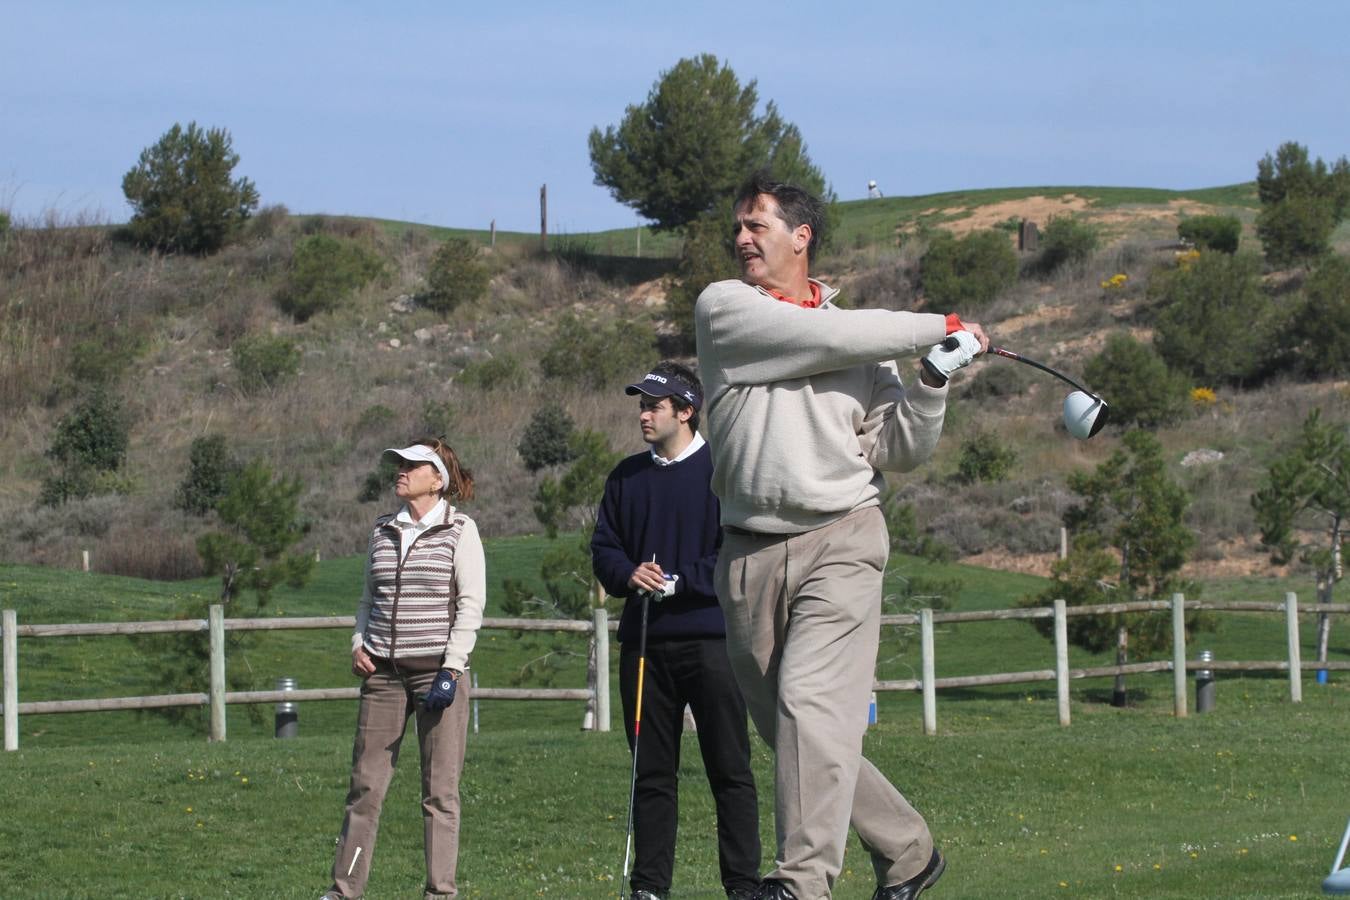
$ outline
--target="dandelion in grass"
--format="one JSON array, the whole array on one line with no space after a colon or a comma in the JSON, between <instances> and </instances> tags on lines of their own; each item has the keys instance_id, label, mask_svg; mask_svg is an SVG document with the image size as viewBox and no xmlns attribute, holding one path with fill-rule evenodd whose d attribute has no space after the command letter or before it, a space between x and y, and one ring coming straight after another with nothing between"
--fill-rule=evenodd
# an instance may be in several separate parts
<instances>
[{"instance_id":1,"label":"dandelion in grass","mask_svg":"<svg viewBox=\"0 0 1350 900\"><path fill-rule=\"evenodd\" d=\"M1115 864L1113 868L1113 872L1119 873L1123 872L1123 865L1119 864Z\"/></svg>"},{"instance_id":2,"label":"dandelion in grass","mask_svg":"<svg viewBox=\"0 0 1350 900\"><path fill-rule=\"evenodd\" d=\"M1297 842L1298 838L1296 834L1290 834L1288 839L1292 842Z\"/></svg>"},{"instance_id":3,"label":"dandelion in grass","mask_svg":"<svg viewBox=\"0 0 1350 900\"><path fill-rule=\"evenodd\" d=\"M1197 851L1191 851L1189 855L1190 859L1198 859L1199 855Z\"/></svg>"},{"instance_id":4,"label":"dandelion in grass","mask_svg":"<svg viewBox=\"0 0 1350 900\"><path fill-rule=\"evenodd\" d=\"M1162 867L1160 863L1154 863L1152 868L1156 871L1160 871Z\"/></svg>"},{"instance_id":5,"label":"dandelion in grass","mask_svg":"<svg viewBox=\"0 0 1350 900\"><path fill-rule=\"evenodd\" d=\"M189 806L185 808L185 812L188 813L192 813L194 809L190 806Z\"/></svg>"},{"instance_id":6,"label":"dandelion in grass","mask_svg":"<svg viewBox=\"0 0 1350 900\"><path fill-rule=\"evenodd\" d=\"M1245 848L1241 848L1238 852L1240 856L1248 855L1249 849L1244 847Z\"/></svg>"},{"instance_id":7,"label":"dandelion in grass","mask_svg":"<svg viewBox=\"0 0 1350 900\"><path fill-rule=\"evenodd\" d=\"M1190 397L1193 403L1199 406L1210 406L1217 402L1217 397L1216 392L1211 388L1202 386L1193 388L1190 392Z\"/></svg>"},{"instance_id":8,"label":"dandelion in grass","mask_svg":"<svg viewBox=\"0 0 1350 900\"><path fill-rule=\"evenodd\" d=\"M1069 886L1067 882L1061 881L1057 884L1061 889L1065 889Z\"/></svg>"}]
</instances>

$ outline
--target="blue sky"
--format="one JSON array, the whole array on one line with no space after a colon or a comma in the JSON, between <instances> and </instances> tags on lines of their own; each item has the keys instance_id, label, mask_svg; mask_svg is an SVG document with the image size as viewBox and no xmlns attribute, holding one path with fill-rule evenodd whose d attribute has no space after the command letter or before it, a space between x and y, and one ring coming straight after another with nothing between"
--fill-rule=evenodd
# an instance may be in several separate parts
<instances>
[{"instance_id":1,"label":"blue sky","mask_svg":"<svg viewBox=\"0 0 1350 900\"><path fill-rule=\"evenodd\" d=\"M871 177L891 196L980 187L1077 184L1193 188L1251 180L1260 156L1293 139L1329 161L1350 152L1350 1L1080 2L810 3L513 3L175 2L0 1L0 205L23 220L48 213L127 219L120 181L140 153L175 122L226 127L265 204L282 203L294 212L368 215L463 227L538 228L538 186L548 183L550 229L567 232L630 226L637 217L594 184L585 141L592 127L615 124L679 58L713 52L800 127L812 156L842 199L861 198Z\"/></svg>"}]
</instances>

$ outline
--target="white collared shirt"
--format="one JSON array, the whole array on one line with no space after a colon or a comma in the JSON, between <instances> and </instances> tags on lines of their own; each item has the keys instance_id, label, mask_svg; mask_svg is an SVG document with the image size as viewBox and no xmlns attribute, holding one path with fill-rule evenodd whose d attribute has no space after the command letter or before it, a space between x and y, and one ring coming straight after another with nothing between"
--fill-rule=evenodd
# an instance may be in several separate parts
<instances>
[{"instance_id":1,"label":"white collared shirt","mask_svg":"<svg viewBox=\"0 0 1350 900\"><path fill-rule=\"evenodd\" d=\"M443 521L447 505L445 499L441 499L423 516L417 520L413 519L409 508L406 504L401 508L392 521L395 526L400 529L400 562L405 559L410 547L414 541L432 525Z\"/></svg>"},{"instance_id":2,"label":"white collared shirt","mask_svg":"<svg viewBox=\"0 0 1350 900\"><path fill-rule=\"evenodd\" d=\"M650 451L653 462L659 466L666 466L674 464L684 460L696 453L705 443L701 434L695 432L693 438L686 448L678 456L673 459L668 460L657 453L654 449Z\"/></svg>"}]
</instances>

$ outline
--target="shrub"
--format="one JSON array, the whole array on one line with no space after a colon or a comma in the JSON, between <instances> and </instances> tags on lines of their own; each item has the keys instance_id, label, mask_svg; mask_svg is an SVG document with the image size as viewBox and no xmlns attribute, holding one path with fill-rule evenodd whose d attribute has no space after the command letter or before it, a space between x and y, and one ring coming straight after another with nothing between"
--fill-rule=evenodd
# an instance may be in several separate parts
<instances>
[{"instance_id":1,"label":"shrub","mask_svg":"<svg viewBox=\"0 0 1350 900\"><path fill-rule=\"evenodd\" d=\"M326 234L312 234L296 242L286 280L277 297L279 307L298 321L303 321L320 312L328 312L338 308L347 297L383 273L383 265L378 256L361 244L353 240L333 237Z\"/></svg>"},{"instance_id":2,"label":"shrub","mask_svg":"<svg viewBox=\"0 0 1350 900\"><path fill-rule=\"evenodd\" d=\"M555 405L549 405L541 408L533 415L516 448L528 470L532 472L545 468L570 462L575 456L571 443L574 427L573 421L566 411Z\"/></svg>"},{"instance_id":3,"label":"shrub","mask_svg":"<svg viewBox=\"0 0 1350 900\"><path fill-rule=\"evenodd\" d=\"M920 271L924 293L943 308L963 310L983 306L990 302L1001 292L1016 283L1018 271L1018 259L1006 235L996 230L986 230L971 233L959 239L945 232L934 239L920 261Z\"/></svg>"},{"instance_id":4,"label":"shrub","mask_svg":"<svg viewBox=\"0 0 1350 900\"><path fill-rule=\"evenodd\" d=\"M1220 383L1239 385L1264 375L1273 357L1275 322L1274 305L1261 288L1258 258L1247 254L1232 255L1208 252L1188 266L1156 275L1149 289L1160 301L1161 309L1154 333L1154 347L1167 364L1204 384Z\"/></svg>"},{"instance_id":5,"label":"shrub","mask_svg":"<svg viewBox=\"0 0 1350 900\"><path fill-rule=\"evenodd\" d=\"M478 260L477 245L469 240L458 238L451 238L444 241L433 255L427 275L428 290L420 297L423 304L436 312L447 314L463 304L477 301L485 295L490 279L490 275L486 266Z\"/></svg>"},{"instance_id":6,"label":"shrub","mask_svg":"<svg viewBox=\"0 0 1350 900\"><path fill-rule=\"evenodd\" d=\"M1041 249L1038 266L1043 274L1050 274L1067 265L1081 266L1089 260L1098 246L1099 236L1096 228L1068 216L1061 216L1050 219L1040 237L1039 242Z\"/></svg>"},{"instance_id":7,"label":"shrub","mask_svg":"<svg viewBox=\"0 0 1350 900\"><path fill-rule=\"evenodd\" d=\"M107 330L99 337L80 341L71 348L70 376L75 383L93 386L111 384L117 381L134 362L144 349L144 337L123 329Z\"/></svg>"},{"instance_id":8,"label":"shrub","mask_svg":"<svg viewBox=\"0 0 1350 900\"><path fill-rule=\"evenodd\" d=\"M544 375L584 387L599 389L645 369L655 354L655 334L650 322L627 318L604 321L586 320L569 313L561 319L552 339L540 359L540 368Z\"/></svg>"},{"instance_id":9,"label":"shrub","mask_svg":"<svg viewBox=\"0 0 1350 900\"><path fill-rule=\"evenodd\" d=\"M367 474L358 493L358 501L363 502L372 502L385 498L395 484L398 474L398 468L397 464L382 457L376 469Z\"/></svg>"},{"instance_id":10,"label":"shrub","mask_svg":"<svg viewBox=\"0 0 1350 900\"><path fill-rule=\"evenodd\" d=\"M968 485L983 481L990 482L1003 481L1008 477L1016 460L1016 452L990 433L980 431L961 444L957 473L957 480Z\"/></svg>"},{"instance_id":11,"label":"shrub","mask_svg":"<svg viewBox=\"0 0 1350 900\"><path fill-rule=\"evenodd\" d=\"M1241 233L1241 222L1236 216L1203 215L1188 218L1181 221L1178 226L1178 234L1181 239L1190 242L1200 249L1217 251L1232 254L1237 252Z\"/></svg>"},{"instance_id":12,"label":"shrub","mask_svg":"<svg viewBox=\"0 0 1350 900\"><path fill-rule=\"evenodd\" d=\"M521 361L514 355L504 354L467 365L459 374L457 382L466 386L483 390L491 390L497 388L520 388L527 382L529 375Z\"/></svg>"},{"instance_id":13,"label":"shrub","mask_svg":"<svg viewBox=\"0 0 1350 900\"><path fill-rule=\"evenodd\" d=\"M1084 379L1107 400L1109 405L1108 420L1114 426L1135 426L1152 429L1178 421L1187 409L1188 383L1184 376L1169 369L1166 363L1152 348L1138 341L1128 334L1118 332L1110 335L1104 349L1084 367Z\"/></svg>"},{"instance_id":14,"label":"shrub","mask_svg":"<svg viewBox=\"0 0 1350 900\"><path fill-rule=\"evenodd\" d=\"M375 404L365 408L360 414L353 427L353 432L356 437L368 435L387 433L392 427L396 419L397 415L393 409L383 404Z\"/></svg>"},{"instance_id":15,"label":"shrub","mask_svg":"<svg viewBox=\"0 0 1350 900\"><path fill-rule=\"evenodd\" d=\"M58 422L46 454L56 465L56 470L43 479L39 501L42 505L55 506L70 500L118 490L123 486L109 476L122 466L129 442L129 424L118 399L103 388L97 388Z\"/></svg>"},{"instance_id":16,"label":"shrub","mask_svg":"<svg viewBox=\"0 0 1350 900\"><path fill-rule=\"evenodd\" d=\"M246 396L273 389L297 372L301 355L298 346L290 339L280 336L259 334L244 337L235 342L231 349L234 367L238 373L240 388Z\"/></svg>"},{"instance_id":17,"label":"shrub","mask_svg":"<svg viewBox=\"0 0 1350 900\"><path fill-rule=\"evenodd\" d=\"M1327 256L1309 277L1304 286L1304 300L1298 307L1287 328L1287 334L1300 370L1307 376L1313 378L1340 377L1350 372L1350 258L1343 256Z\"/></svg>"},{"instance_id":18,"label":"shrub","mask_svg":"<svg viewBox=\"0 0 1350 900\"><path fill-rule=\"evenodd\" d=\"M1287 142L1278 148L1274 157L1268 154L1258 162L1257 189L1262 208L1257 218L1256 229L1264 247L1267 261L1274 267L1283 267L1315 258L1329 252L1331 235L1337 225L1350 211L1350 164L1344 156L1330 168L1320 159L1310 163L1306 147L1293 142Z\"/></svg>"},{"instance_id":19,"label":"shrub","mask_svg":"<svg viewBox=\"0 0 1350 900\"><path fill-rule=\"evenodd\" d=\"M155 144L142 151L137 164L123 177L122 188L133 213L127 229L135 242L173 252L203 254L217 251L242 225L259 203L258 191L248 178L230 179L238 160L228 131L216 128L202 130L192 121L186 130L176 123Z\"/></svg>"},{"instance_id":20,"label":"shrub","mask_svg":"<svg viewBox=\"0 0 1350 900\"><path fill-rule=\"evenodd\" d=\"M174 505L194 515L203 516L216 507L221 498L228 492L231 480L241 467L239 462L230 453L226 439L222 434L201 436L193 440L189 453L189 468L175 495Z\"/></svg>"},{"instance_id":21,"label":"shrub","mask_svg":"<svg viewBox=\"0 0 1350 900\"><path fill-rule=\"evenodd\" d=\"M708 213L685 226L684 242L675 280L667 295L666 316L677 329L686 349L691 349L695 343L694 306L699 295L710 283L737 277L738 269L730 240L731 222L725 213Z\"/></svg>"}]
</instances>

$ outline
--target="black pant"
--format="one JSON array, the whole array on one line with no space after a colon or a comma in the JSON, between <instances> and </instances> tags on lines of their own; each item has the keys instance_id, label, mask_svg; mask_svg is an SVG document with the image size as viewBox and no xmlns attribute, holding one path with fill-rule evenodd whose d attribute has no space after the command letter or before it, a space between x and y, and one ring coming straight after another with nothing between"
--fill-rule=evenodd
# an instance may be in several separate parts
<instances>
[{"instance_id":1,"label":"black pant","mask_svg":"<svg viewBox=\"0 0 1350 900\"><path fill-rule=\"evenodd\" d=\"M720 875L725 890L756 888L761 854L756 787L750 767L746 708L732 672L723 639L648 640L646 652L634 817L636 859L630 882L632 889L664 894L672 885L678 812L678 776L684 707L688 703L694 716L704 766L716 804ZM638 666L637 641L621 645L620 684L629 746L633 748Z\"/></svg>"}]
</instances>

